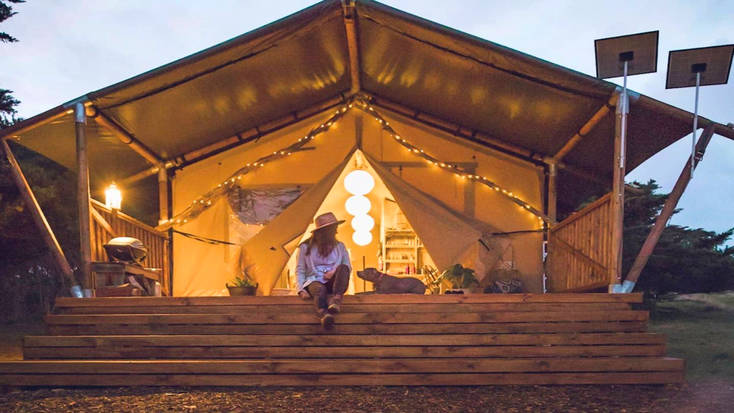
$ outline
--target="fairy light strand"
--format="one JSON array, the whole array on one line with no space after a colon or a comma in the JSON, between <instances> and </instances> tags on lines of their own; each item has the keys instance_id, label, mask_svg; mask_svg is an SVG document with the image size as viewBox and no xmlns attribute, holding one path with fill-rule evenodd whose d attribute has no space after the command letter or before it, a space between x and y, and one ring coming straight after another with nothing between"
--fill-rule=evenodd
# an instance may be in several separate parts
<instances>
[{"instance_id":1,"label":"fairy light strand","mask_svg":"<svg viewBox=\"0 0 734 413\"><path fill-rule=\"evenodd\" d=\"M371 104L368 97L356 95L339 107L327 120L310 130L307 134L288 146L284 147L245 165L209 191L196 199L181 212L170 219L161 222L158 228L165 229L186 223L191 219L195 218L213 205L214 201L237 185L237 181L241 180L245 175L272 162L288 157L299 151L317 136L324 133L354 107L373 117L390 136L399 144L404 147L412 154L441 169L451 173L461 178L479 183L505 197L537 217L539 223L550 223L550 219L544 214L507 189L502 187L484 176L473 173L455 164L443 161L427 153L422 149L405 139L392 128L389 123Z\"/></svg>"},{"instance_id":2,"label":"fairy light strand","mask_svg":"<svg viewBox=\"0 0 734 413\"><path fill-rule=\"evenodd\" d=\"M537 217L539 223L550 223L550 219L544 214L523 200L512 192L502 187L489 179L485 176L475 174L455 164L443 161L428 154L422 149L413 144L402 137L392 128L387 120L363 97L358 97L355 101L357 108L376 119L383 129L399 144L407 149L412 154L444 170L452 173L463 179L467 179L484 185L510 200Z\"/></svg>"},{"instance_id":3,"label":"fairy light strand","mask_svg":"<svg viewBox=\"0 0 734 413\"><path fill-rule=\"evenodd\" d=\"M213 202L237 185L237 181L241 180L245 175L270 163L290 156L294 153L299 151L316 137L321 134L326 132L333 126L335 122L342 118L351 106L348 102L338 108L331 116L322 123L310 130L307 134L288 146L284 147L243 166L209 191L197 198L181 212L170 219L161 222L158 228L160 230L187 223L191 219L195 218L212 206Z\"/></svg>"}]
</instances>

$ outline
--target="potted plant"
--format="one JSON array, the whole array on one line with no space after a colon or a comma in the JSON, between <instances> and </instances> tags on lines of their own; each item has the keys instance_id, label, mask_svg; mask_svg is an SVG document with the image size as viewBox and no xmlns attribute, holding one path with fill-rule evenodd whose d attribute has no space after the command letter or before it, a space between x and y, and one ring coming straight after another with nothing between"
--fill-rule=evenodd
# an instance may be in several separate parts
<instances>
[{"instance_id":1,"label":"potted plant","mask_svg":"<svg viewBox=\"0 0 734 413\"><path fill-rule=\"evenodd\" d=\"M234 278L231 282L233 285L226 284L226 286L229 291L230 296L236 296L255 295L257 289L259 284L254 282L251 278L247 270L250 268L248 267L243 270L243 274Z\"/></svg>"},{"instance_id":2,"label":"potted plant","mask_svg":"<svg viewBox=\"0 0 734 413\"><path fill-rule=\"evenodd\" d=\"M470 293L473 289L479 285L474 269L464 267L460 264L455 264L443 272L440 277L450 283L453 290L461 290L461 293Z\"/></svg>"}]
</instances>

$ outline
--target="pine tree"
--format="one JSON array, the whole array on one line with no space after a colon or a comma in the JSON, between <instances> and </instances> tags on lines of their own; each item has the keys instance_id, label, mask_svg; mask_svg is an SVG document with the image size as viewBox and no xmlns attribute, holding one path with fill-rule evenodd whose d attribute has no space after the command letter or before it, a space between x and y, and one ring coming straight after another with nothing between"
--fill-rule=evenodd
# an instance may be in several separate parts
<instances>
[{"instance_id":1,"label":"pine tree","mask_svg":"<svg viewBox=\"0 0 734 413\"><path fill-rule=\"evenodd\" d=\"M720 233L670 224L665 229L645 268L641 274L638 284L638 289L659 293L674 291L684 293L721 291L734 288L734 248L724 246L734 233L734 228ZM656 217L668 196L657 193L659 186L652 180L644 184L635 182L630 185L638 190L627 192L625 203L625 219L623 261L624 274L628 271L654 223Z\"/></svg>"}]
</instances>

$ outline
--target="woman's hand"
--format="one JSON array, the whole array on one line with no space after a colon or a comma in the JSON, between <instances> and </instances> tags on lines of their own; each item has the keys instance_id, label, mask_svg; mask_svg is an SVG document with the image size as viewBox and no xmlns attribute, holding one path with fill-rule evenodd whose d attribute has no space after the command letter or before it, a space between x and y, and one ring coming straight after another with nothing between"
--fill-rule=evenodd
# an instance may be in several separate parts
<instances>
[{"instance_id":1,"label":"woman's hand","mask_svg":"<svg viewBox=\"0 0 734 413\"><path fill-rule=\"evenodd\" d=\"M328 281L329 280L335 275L335 273L336 269L332 269L324 274L324 279Z\"/></svg>"},{"instance_id":2,"label":"woman's hand","mask_svg":"<svg viewBox=\"0 0 734 413\"><path fill-rule=\"evenodd\" d=\"M310 294L305 290L302 290L298 292L298 295L301 299L306 300L310 300L311 298Z\"/></svg>"}]
</instances>

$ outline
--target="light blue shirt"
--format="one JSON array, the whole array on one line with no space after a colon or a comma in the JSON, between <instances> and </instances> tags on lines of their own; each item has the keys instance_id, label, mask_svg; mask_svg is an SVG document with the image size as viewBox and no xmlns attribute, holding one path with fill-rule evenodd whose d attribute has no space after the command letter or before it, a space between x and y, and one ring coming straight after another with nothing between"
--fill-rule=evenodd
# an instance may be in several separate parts
<instances>
[{"instance_id":1,"label":"light blue shirt","mask_svg":"<svg viewBox=\"0 0 734 413\"><path fill-rule=\"evenodd\" d=\"M316 246L313 246L309 255L305 255L308 249L308 244L304 243L299 246L296 270L297 282L297 287L299 292L305 289L310 283L317 281L324 284L328 281L323 276L328 272L333 270L338 266L342 264L347 265L351 269L350 258L345 246L342 242L337 242L336 247L326 256L321 256Z\"/></svg>"}]
</instances>

